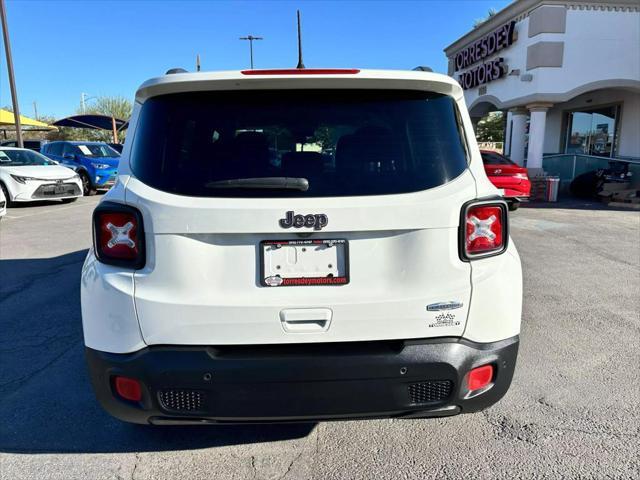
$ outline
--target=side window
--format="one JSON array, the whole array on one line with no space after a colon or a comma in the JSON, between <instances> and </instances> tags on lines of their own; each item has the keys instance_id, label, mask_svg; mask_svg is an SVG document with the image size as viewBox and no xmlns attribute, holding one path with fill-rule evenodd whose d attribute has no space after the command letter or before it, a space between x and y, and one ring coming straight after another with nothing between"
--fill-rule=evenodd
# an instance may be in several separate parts
<instances>
[{"instance_id":1,"label":"side window","mask_svg":"<svg viewBox=\"0 0 640 480\"><path fill-rule=\"evenodd\" d=\"M62 155L62 150L63 144L61 143L54 143L49 145L45 145L45 153L60 156Z\"/></svg>"},{"instance_id":2,"label":"side window","mask_svg":"<svg viewBox=\"0 0 640 480\"><path fill-rule=\"evenodd\" d=\"M69 143L65 143L64 142L63 147L62 155L73 154L77 154L79 153L77 147L74 145Z\"/></svg>"}]
</instances>

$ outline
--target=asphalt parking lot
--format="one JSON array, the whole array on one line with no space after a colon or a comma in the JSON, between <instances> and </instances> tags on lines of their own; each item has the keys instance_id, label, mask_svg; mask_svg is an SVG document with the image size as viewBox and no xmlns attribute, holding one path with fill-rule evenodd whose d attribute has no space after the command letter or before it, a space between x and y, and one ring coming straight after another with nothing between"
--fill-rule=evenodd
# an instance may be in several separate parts
<instances>
[{"instance_id":1,"label":"asphalt parking lot","mask_svg":"<svg viewBox=\"0 0 640 480\"><path fill-rule=\"evenodd\" d=\"M182 427L145 427L119 423L102 411L93 397L84 363L79 300L79 272L91 239L89 218L99 197L87 197L69 205L49 204L9 209L0 226L0 475L4 479L162 479L166 478L273 479L316 479L533 478L639 478L640 412L640 212L607 210L598 205L570 203L550 208L523 208L512 215L512 234L522 258L525 281L524 311L519 361L511 390L502 401L483 413L431 420L380 420L293 425Z\"/></svg>"}]
</instances>

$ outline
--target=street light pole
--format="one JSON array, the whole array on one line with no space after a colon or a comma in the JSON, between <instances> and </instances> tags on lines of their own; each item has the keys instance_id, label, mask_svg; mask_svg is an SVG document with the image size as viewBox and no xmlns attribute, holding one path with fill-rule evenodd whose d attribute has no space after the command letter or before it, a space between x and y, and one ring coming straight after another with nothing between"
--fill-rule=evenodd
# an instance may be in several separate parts
<instances>
[{"instance_id":1,"label":"street light pole","mask_svg":"<svg viewBox=\"0 0 640 480\"><path fill-rule=\"evenodd\" d=\"M248 40L250 44L250 68L254 70L253 51L252 44L254 40L263 40L263 37L259 37L251 35L247 35L249 36L238 38L241 40Z\"/></svg>"},{"instance_id":2,"label":"street light pole","mask_svg":"<svg viewBox=\"0 0 640 480\"><path fill-rule=\"evenodd\" d=\"M82 92L81 93L81 103L80 101L81 107L81 113L84 114L86 113L86 102L89 100L97 99L99 97L93 96L89 96L89 94Z\"/></svg>"},{"instance_id":3,"label":"street light pole","mask_svg":"<svg viewBox=\"0 0 640 480\"><path fill-rule=\"evenodd\" d=\"M13 112L16 130L16 138L18 147L23 149L23 142L21 129L20 116L14 74L10 43L7 22L6 8L4 0L0 0L0 12L7 65L10 88L12 99Z\"/></svg>"}]
</instances>

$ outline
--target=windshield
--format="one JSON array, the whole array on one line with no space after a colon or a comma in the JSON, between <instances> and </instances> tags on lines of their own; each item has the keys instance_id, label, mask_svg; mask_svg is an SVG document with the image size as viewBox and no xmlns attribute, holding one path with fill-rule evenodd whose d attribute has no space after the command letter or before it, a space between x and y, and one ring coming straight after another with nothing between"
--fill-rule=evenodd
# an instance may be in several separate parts
<instances>
[{"instance_id":1,"label":"windshield","mask_svg":"<svg viewBox=\"0 0 640 480\"><path fill-rule=\"evenodd\" d=\"M80 152L83 156L100 158L107 157L118 157L120 154L108 145L104 144L79 144L75 146L80 150Z\"/></svg>"},{"instance_id":2,"label":"windshield","mask_svg":"<svg viewBox=\"0 0 640 480\"><path fill-rule=\"evenodd\" d=\"M28 166L51 165L55 165L55 162L36 152L29 150L18 150L7 149L3 150L0 150L0 166Z\"/></svg>"},{"instance_id":3,"label":"windshield","mask_svg":"<svg viewBox=\"0 0 640 480\"><path fill-rule=\"evenodd\" d=\"M152 187L173 193L196 196L255 197L298 197L376 195L419 191L441 185L460 175L468 167L454 100L448 96L420 91L338 90L310 90L209 92L165 95L148 100L142 107L131 160L132 170L139 179ZM289 188L308 184L308 188ZM229 183L224 180L246 180Z\"/></svg>"}]
</instances>

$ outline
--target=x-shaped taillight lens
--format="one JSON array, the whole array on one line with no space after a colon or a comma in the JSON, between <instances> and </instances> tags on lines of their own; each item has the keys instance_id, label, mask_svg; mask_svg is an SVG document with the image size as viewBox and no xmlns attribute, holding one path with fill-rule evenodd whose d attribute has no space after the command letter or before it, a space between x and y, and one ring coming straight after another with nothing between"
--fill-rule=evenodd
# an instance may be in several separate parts
<instances>
[{"instance_id":1,"label":"x-shaped taillight lens","mask_svg":"<svg viewBox=\"0 0 640 480\"><path fill-rule=\"evenodd\" d=\"M470 258L481 256L496 252L500 252L505 249L507 236L506 227L506 220L507 210L505 205L500 204L486 204L472 205L467 208L465 213L464 250L465 257Z\"/></svg>"},{"instance_id":2,"label":"x-shaped taillight lens","mask_svg":"<svg viewBox=\"0 0 640 480\"><path fill-rule=\"evenodd\" d=\"M127 206L106 202L97 207L94 213L94 245L97 258L104 263L122 266L130 268L140 268L144 263L144 247L142 223L142 217L137 210Z\"/></svg>"}]
</instances>

